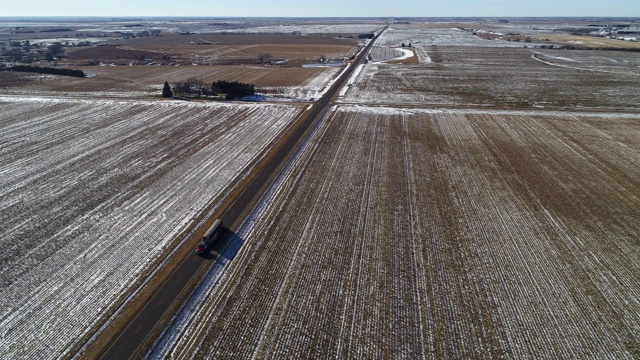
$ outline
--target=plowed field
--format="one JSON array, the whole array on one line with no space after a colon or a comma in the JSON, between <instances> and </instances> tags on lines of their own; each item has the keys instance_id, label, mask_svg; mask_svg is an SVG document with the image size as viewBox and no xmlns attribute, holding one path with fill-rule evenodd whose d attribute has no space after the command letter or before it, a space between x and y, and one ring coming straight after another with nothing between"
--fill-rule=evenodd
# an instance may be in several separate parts
<instances>
[{"instance_id":1,"label":"plowed field","mask_svg":"<svg viewBox=\"0 0 640 360\"><path fill-rule=\"evenodd\" d=\"M236 243L245 243L224 272L214 270L151 355L176 357L301 358L635 358L640 357L640 268L639 264L640 196L640 121L633 115L460 111L439 112L344 106L325 121L236 236Z\"/></svg>"},{"instance_id":2,"label":"plowed field","mask_svg":"<svg viewBox=\"0 0 640 360\"><path fill-rule=\"evenodd\" d=\"M618 52L553 50L516 47L505 41L494 41L482 40L462 31L430 29L429 32L401 31L389 29L377 44L381 46L397 47L403 42L411 42L421 63L408 65L392 64L371 64L365 65L356 82L347 93L343 101L372 104L463 107L597 109L638 110L640 102L640 62L633 53Z\"/></svg>"},{"instance_id":3,"label":"plowed field","mask_svg":"<svg viewBox=\"0 0 640 360\"><path fill-rule=\"evenodd\" d=\"M160 261L173 251L181 236L196 226L202 213L225 195L224 191L240 178L273 140L302 110L297 106L250 104L197 104L181 102L102 101L0 98L0 249L0 358L63 357L93 334L88 332L108 315Z\"/></svg>"},{"instance_id":4,"label":"plowed field","mask_svg":"<svg viewBox=\"0 0 640 360\"><path fill-rule=\"evenodd\" d=\"M307 87L310 92L322 90L326 83L336 72L336 68L273 68L261 66L119 66L97 66L95 67L82 67L83 71L90 76L86 78L79 78L23 73L0 72L0 88L7 93L28 93L54 95L70 94L82 96L95 96L116 95L126 97L141 95L151 96L160 94L164 81L168 81L173 84L192 78L200 79L207 85L219 80L236 81L255 84L259 92L264 88L271 89L278 88L288 91L297 91L301 88Z\"/></svg>"},{"instance_id":5,"label":"plowed field","mask_svg":"<svg viewBox=\"0 0 640 360\"><path fill-rule=\"evenodd\" d=\"M337 106L319 123L241 226L220 244L214 264L146 355L150 358L392 359L397 358L459 359L464 358L639 359L640 347L640 63L637 56L626 52L552 50L504 40L486 40L454 27L451 21L427 24L392 24L377 42L368 64L362 65L343 90ZM146 37L119 41L122 62L138 50L136 63L172 60L161 50L183 47L187 66L83 66L88 79L0 72L0 206L0 358L64 357L73 355L180 241L209 209L303 110L300 105L230 102L133 101L130 97L159 94L161 85L197 77L206 83L225 80L255 83L258 92L308 101L322 95L341 68L281 68L262 66L209 66L219 59L248 59L268 49L271 39L292 39L277 50L295 57L321 50L351 53L355 41L303 33L378 30L380 25L285 27L277 21L251 31L287 31L291 35L247 35L199 34ZM109 54L109 47L90 47L79 61L84 62L94 54ZM411 55L400 46L411 42L415 60L374 63ZM308 35L310 47L295 49L290 44L302 44ZM532 34L534 24L517 25ZM512 28L499 20L500 33Z\"/></svg>"}]
</instances>

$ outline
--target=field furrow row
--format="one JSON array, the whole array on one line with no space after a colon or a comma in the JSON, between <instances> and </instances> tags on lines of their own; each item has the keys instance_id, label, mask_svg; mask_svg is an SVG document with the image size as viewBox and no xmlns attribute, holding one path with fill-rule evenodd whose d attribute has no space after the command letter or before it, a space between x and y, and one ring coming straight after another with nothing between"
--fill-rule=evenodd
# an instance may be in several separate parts
<instances>
[{"instance_id":1,"label":"field furrow row","mask_svg":"<svg viewBox=\"0 0 640 360\"><path fill-rule=\"evenodd\" d=\"M239 179L264 148L302 111L298 106L251 104L240 105L139 102L122 102L71 100L51 103L58 111L46 122L26 105L24 113L14 114L21 122L0 120L8 128L4 135L9 142L24 136L29 127L19 125L23 122L36 121L34 139L11 157L4 158L0 168L7 169L2 181L11 189L0 196L0 203L5 204L0 213L3 224L3 249L0 295L0 323L3 357L30 357L47 349L48 353L63 354L82 340L88 330L117 304L117 299L131 290L131 286L151 270L151 266L172 249L176 236L186 232L197 223L199 214L213 203L234 180ZM51 131L62 139L41 142ZM29 103L43 112L51 111L40 102ZM4 100L24 106L22 100ZM39 192L35 197L23 196L33 191Z\"/></svg>"},{"instance_id":2,"label":"field furrow row","mask_svg":"<svg viewBox=\"0 0 640 360\"><path fill-rule=\"evenodd\" d=\"M634 341L640 319L639 287L640 269L636 263L638 222L615 216L624 212L637 219L638 196L637 172L618 174L638 161L637 155L623 161L617 154L633 155L639 126L625 117L563 114L532 115L470 111L435 112L342 105L323 123L302 156L296 162L252 220L251 232L246 234L240 260L229 263L218 292L211 290L208 298L201 298L202 308L192 309L190 325L180 330L172 346L181 357L230 354L241 357L384 358L496 358L561 357L632 358L639 353ZM187 342L200 341L195 353L178 350ZM195 328L201 340L186 340ZM627 127L623 133L614 124Z\"/></svg>"}]
</instances>

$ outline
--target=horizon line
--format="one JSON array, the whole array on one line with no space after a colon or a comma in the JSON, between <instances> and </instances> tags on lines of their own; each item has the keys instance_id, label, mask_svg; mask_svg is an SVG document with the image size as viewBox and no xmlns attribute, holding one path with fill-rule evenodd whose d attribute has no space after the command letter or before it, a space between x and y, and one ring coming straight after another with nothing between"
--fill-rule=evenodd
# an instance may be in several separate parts
<instances>
[{"instance_id":1,"label":"horizon line","mask_svg":"<svg viewBox=\"0 0 640 360\"><path fill-rule=\"evenodd\" d=\"M493 18L530 19L561 19L565 18L578 19L605 19L612 18L621 19L640 20L640 16L620 16L616 15L608 16L569 15L565 16L528 16L514 15L510 16L506 15L478 16L174 16L168 15L146 16L125 15L121 16L115 15L110 16L100 15L1 15L0 19L15 18L57 18L61 19L68 18L89 18L118 19L151 19L164 18L168 19L172 18L189 19L489 19Z\"/></svg>"}]
</instances>

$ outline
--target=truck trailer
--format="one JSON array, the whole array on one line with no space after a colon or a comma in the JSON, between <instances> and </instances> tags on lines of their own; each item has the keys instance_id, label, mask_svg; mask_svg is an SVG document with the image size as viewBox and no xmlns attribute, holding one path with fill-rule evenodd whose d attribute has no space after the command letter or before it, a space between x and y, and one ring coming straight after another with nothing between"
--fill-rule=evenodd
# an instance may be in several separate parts
<instances>
[{"instance_id":1,"label":"truck trailer","mask_svg":"<svg viewBox=\"0 0 640 360\"><path fill-rule=\"evenodd\" d=\"M223 224L222 219L217 219L208 230L202 238L201 242L197 245L196 250L196 254L201 255L205 253L208 246L213 243L217 239Z\"/></svg>"}]
</instances>

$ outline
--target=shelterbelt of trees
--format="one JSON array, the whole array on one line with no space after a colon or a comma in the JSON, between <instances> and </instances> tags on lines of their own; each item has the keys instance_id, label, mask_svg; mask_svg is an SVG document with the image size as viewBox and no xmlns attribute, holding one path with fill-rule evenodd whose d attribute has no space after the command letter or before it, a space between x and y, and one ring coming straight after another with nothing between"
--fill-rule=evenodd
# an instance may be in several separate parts
<instances>
[{"instance_id":1,"label":"shelterbelt of trees","mask_svg":"<svg viewBox=\"0 0 640 360\"><path fill-rule=\"evenodd\" d=\"M37 66L15 65L11 67L6 67L0 70L12 71L19 72L27 72L58 75L77 77L86 77L85 73L81 70L78 70L63 68L43 67Z\"/></svg>"},{"instance_id":2,"label":"shelterbelt of trees","mask_svg":"<svg viewBox=\"0 0 640 360\"><path fill-rule=\"evenodd\" d=\"M236 99L255 94L255 88L254 84L243 83L236 81L232 82L221 80L215 82L208 88L204 86L203 81L193 78L191 78L185 81L177 83L172 87L166 82L165 82L162 93L162 97L171 97L175 94L192 95L211 95L216 96L220 94L225 94L227 99Z\"/></svg>"}]
</instances>

